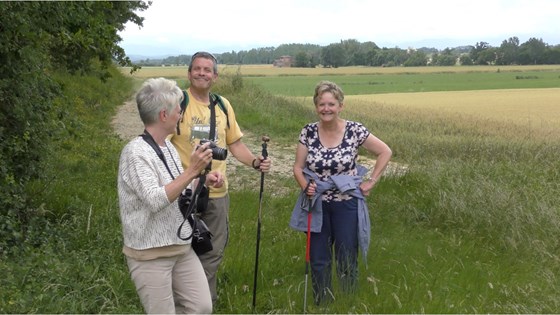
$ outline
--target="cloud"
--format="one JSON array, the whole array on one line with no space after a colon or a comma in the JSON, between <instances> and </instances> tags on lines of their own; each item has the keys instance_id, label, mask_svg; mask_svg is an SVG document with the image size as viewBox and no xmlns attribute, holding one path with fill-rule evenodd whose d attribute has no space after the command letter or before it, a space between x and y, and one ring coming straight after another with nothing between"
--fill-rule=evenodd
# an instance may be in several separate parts
<instances>
[{"instance_id":1,"label":"cloud","mask_svg":"<svg viewBox=\"0 0 560 315\"><path fill-rule=\"evenodd\" d=\"M462 45L473 45L477 42L484 41L496 46L510 37L517 36L522 43L531 37L541 38L549 44L559 44L560 36L556 32L560 27L560 21L555 14L560 11L560 0L485 0L457 1L451 0L395 1L348 0L344 1L324 0L288 0L273 3L255 0L216 0L212 2L193 2L181 0L155 0L149 9L138 14L145 17L144 28L129 24L121 34L123 38L122 47L129 53L143 53L132 50L142 46L144 51L157 51L161 54L191 54L199 50L218 52L275 46L292 43L307 43L325 45L347 39L355 39L361 42L372 41L382 47L413 47L419 43L440 49Z\"/></svg>"}]
</instances>

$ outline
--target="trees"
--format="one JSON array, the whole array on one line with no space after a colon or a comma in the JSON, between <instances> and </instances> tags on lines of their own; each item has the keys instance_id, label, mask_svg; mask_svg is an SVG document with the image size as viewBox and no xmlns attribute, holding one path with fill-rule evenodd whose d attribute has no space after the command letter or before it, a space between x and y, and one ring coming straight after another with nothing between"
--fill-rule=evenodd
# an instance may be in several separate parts
<instances>
[{"instance_id":1,"label":"trees","mask_svg":"<svg viewBox=\"0 0 560 315\"><path fill-rule=\"evenodd\" d=\"M557 45L553 47L547 47L549 48L545 51L544 62L546 64L560 64L560 45Z\"/></svg>"},{"instance_id":2,"label":"trees","mask_svg":"<svg viewBox=\"0 0 560 315\"><path fill-rule=\"evenodd\" d=\"M498 51L496 58L496 65L509 65L518 63L519 47L519 39L516 37L511 37L506 41L505 39L502 43Z\"/></svg>"},{"instance_id":3,"label":"trees","mask_svg":"<svg viewBox=\"0 0 560 315\"><path fill-rule=\"evenodd\" d=\"M520 47L519 58L521 64L543 64L545 60L545 51L547 50L547 46L542 39L530 38L527 42L523 43Z\"/></svg>"},{"instance_id":4,"label":"trees","mask_svg":"<svg viewBox=\"0 0 560 315\"><path fill-rule=\"evenodd\" d=\"M336 68L345 65L346 61L345 52L343 45L339 43L336 43L328 45L321 50L321 64L325 67L331 67Z\"/></svg>"},{"instance_id":5,"label":"trees","mask_svg":"<svg viewBox=\"0 0 560 315\"><path fill-rule=\"evenodd\" d=\"M451 66L456 64L457 60L457 56L453 53L451 49L447 48L443 50L441 54L436 53L432 55L432 63L430 64L437 66Z\"/></svg>"},{"instance_id":6,"label":"trees","mask_svg":"<svg viewBox=\"0 0 560 315\"><path fill-rule=\"evenodd\" d=\"M471 49L470 56L474 64L481 65L488 64L487 59L487 53L485 53L491 46L486 42L477 42L473 48Z\"/></svg>"},{"instance_id":7,"label":"trees","mask_svg":"<svg viewBox=\"0 0 560 315\"><path fill-rule=\"evenodd\" d=\"M86 73L96 71L101 79L106 78L108 72L104 70L114 62L124 65L131 65L119 43L121 39L117 34L128 20L141 26L143 20L133 10L146 10L150 4L135 1L117 2L2 2L0 4L0 15L2 19L0 26L0 118L0 222L0 253L14 243L24 238L28 220L32 217L31 204L32 196L27 196L25 188L30 179L41 177L42 159L49 152L51 142L58 137L67 136L66 126L60 121L72 119L72 113L68 112L67 101L59 98L64 87L55 81L53 73L58 72Z\"/></svg>"},{"instance_id":8,"label":"trees","mask_svg":"<svg viewBox=\"0 0 560 315\"><path fill-rule=\"evenodd\" d=\"M477 43L470 51L470 58L474 64L483 65L487 65L491 64L502 65L521 64L519 65L538 64L560 64L560 53L557 52L557 48L548 45L541 39L531 38L522 45L517 37L511 37L507 40L503 41L500 47L496 48L491 46L484 42Z\"/></svg>"},{"instance_id":9,"label":"trees","mask_svg":"<svg viewBox=\"0 0 560 315\"><path fill-rule=\"evenodd\" d=\"M428 58L427 58L426 54L422 51L417 50L409 54L409 56L403 64L403 66L408 67L422 66L426 66Z\"/></svg>"},{"instance_id":10,"label":"trees","mask_svg":"<svg viewBox=\"0 0 560 315\"><path fill-rule=\"evenodd\" d=\"M459 59L459 61L460 65L467 66L472 66L473 64L473 62L471 58L468 54L462 54Z\"/></svg>"},{"instance_id":11,"label":"trees","mask_svg":"<svg viewBox=\"0 0 560 315\"><path fill-rule=\"evenodd\" d=\"M268 47L236 52L232 51L216 55L220 63L231 64L271 64L280 57L288 55L294 58L294 66L301 67L313 67L320 65L327 67L356 66L395 66L428 65L422 61L421 52L430 60L430 65L442 66L461 65L499 65L539 63L560 64L560 59L556 48L534 38L521 45L518 37L511 37L503 41L500 47L493 47L485 41L478 42L473 46L469 45L443 49L429 48L424 47L417 49L420 53L411 53L412 48L408 50L397 48L378 47L375 43L370 41L362 43L354 39L343 40L323 47L318 45L306 44L283 44L277 47ZM188 64L190 56L182 55L178 57L169 57L162 60L149 60L141 61L140 65L183 64Z\"/></svg>"}]
</instances>

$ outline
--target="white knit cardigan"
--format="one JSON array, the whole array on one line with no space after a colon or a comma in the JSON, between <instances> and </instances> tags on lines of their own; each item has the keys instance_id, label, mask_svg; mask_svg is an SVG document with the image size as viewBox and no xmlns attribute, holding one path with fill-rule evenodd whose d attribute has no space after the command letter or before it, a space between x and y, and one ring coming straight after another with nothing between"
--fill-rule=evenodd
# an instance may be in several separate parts
<instances>
[{"instance_id":1,"label":"white knit cardigan","mask_svg":"<svg viewBox=\"0 0 560 315\"><path fill-rule=\"evenodd\" d=\"M164 164L150 145L141 137L137 137L129 142L122 150L119 163L118 176L118 191L121 223L122 223L124 245L133 249L140 250L173 245L182 245L191 243L191 239L184 241L177 237L177 230L183 221L183 217L178 208L177 200L170 202L167 198L164 186L173 180ZM161 148L171 171L175 179L183 170L178 152L169 141L165 140L167 146ZM181 237L185 238L191 234L192 229L186 221L182 228Z\"/></svg>"}]
</instances>

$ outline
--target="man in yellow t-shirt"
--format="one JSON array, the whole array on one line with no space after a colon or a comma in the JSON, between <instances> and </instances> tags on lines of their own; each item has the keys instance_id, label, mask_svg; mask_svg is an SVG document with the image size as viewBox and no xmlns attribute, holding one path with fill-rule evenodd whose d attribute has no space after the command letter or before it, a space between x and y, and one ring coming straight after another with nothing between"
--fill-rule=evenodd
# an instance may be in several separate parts
<instances>
[{"instance_id":1,"label":"man in yellow t-shirt","mask_svg":"<svg viewBox=\"0 0 560 315\"><path fill-rule=\"evenodd\" d=\"M215 96L210 95L211 88L218 78L217 60L213 55L207 52L197 52L192 57L188 70L188 78L190 82L190 86L187 91L189 101L180 121L178 127L180 134L175 134L169 138L180 154L183 166L188 168L189 158L194 147L199 144L200 140L209 134L210 124L210 110L209 106ZM212 170L221 172L224 176L224 184L219 188L210 187L208 207L201 216L213 234L212 242L213 250L199 256L207 277L214 304L217 299L217 270L222 260L228 237L228 217L229 205L228 184L226 169L226 161L213 159L212 164ZM226 98L221 97L228 115L216 103L215 107L216 127L215 131L215 143L219 148L228 148L228 154L232 155L240 162L261 172L269 172L272 159L254 155L241 140L243 135L236 120L234 110Z\"/></svg>"}]
</instances>

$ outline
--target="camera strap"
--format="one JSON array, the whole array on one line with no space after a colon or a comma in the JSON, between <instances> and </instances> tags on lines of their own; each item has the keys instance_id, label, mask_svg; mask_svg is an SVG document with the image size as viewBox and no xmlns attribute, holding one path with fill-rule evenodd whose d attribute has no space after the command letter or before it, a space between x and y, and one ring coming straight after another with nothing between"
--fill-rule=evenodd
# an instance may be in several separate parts
<instances>
[{"instance_id":1,"label":"camera strap","mask_svg":"<svg viewBox=\"0 0 560 315\"><path fill-rule=\"evenodd\" d=\"M146 129L141 136L154 150L158 156L162 161L167 169L170 175L173 180L175 179L168 165L164 155L161 149L157 144L151 135ZM202 188L200 183L202 183L202 187L205 180L205 176L204 179L201 175L201 180L196 190L195 194L193 194L193 199L190 204L186 215L184 215L183 221L179 227L177 231L177 235L180 239L184 240L188 240L192 238L193 234L186 238L181 238L180 234L183 225L187 219L188 215L192 212L193 206L198 198L199 193ZM177 165L174 160L175 165L180 174L180 171Z\"/></svg>"},{"instance_id":2,"label":"camera strap","mask_svg":"<svg viewBox=\"0 0 560 315\"><path fill-rule=\"evenodd\" d=\"M194 233L194 228L191 234L191 235L185 238L181 237L181 232L183 225L187 222L188 218L191 214L195 216L197 212L198 198L204 186L206 180L206 176L204 175L200 175L199 178L198 184L192 196L192 199L187 210L182 223L181 224L178 228L177 233L178 238L182 239L183 240L188 240L192 238Z\"/></svg>"},{"instance_id":3,"label":"camera strap","mask_svg":"<svg viewBox=\"0 0 560 315\"><path fill-rule=\"evenodd\" d=\"M217 98L212 98L212 95L211 97L211 101L209 106L210 112L210 124L209 139L212 141L216 141L216 137L215 133L216 129L216 117L215 106L217 102Z\"/></svg>"},{"instance_id":4,"label":"camera strap","mask_svg":"<svg viewBox=\"0 0 560 315\"><path fill-rule=\"evenodd\" d=\"M192 196L192 199L187 211L184 219L177 231L177 235L180 239L185 240L191 239L193 237L192 232L189 237L185 238L181 237L180 233L184 224L187 220L190 215L196 215L199 201L198 199L206 181L206 173L210 171L211 165L209 163L207 170L199 175L199 179L198 184ZM215 141L216 133L216 119L215 106L217 102L217 97L212 97L212 94L210 94L210 102L209 106L210 112L210 121L209 140Z\"/></svg>"},{"instance_id":5,"label":"camera strap","mask_svg":"<svg viewBox=\"0 0 560 315\"><path fill-rule=\"evenodd\" d=\"M172 179L174 180L175 178L172 173L163 153L163 152L159 146L155 141L151 135L147 130L144 130L144 133L140 135L154 150L158 156L164 164ZM178 172L180 173L180 171L170 151L170 154L176 167Z\"/></svg>"},{"instance_id":6,"label":"camera strap","mask_svg":"<svg viewBox=\"0 0 560 315\"><path fill-rule=\"evenodd\" d=\"M199 202L199 197L206 181L206 175L211 169L211 162L205 170L199 175L199 179L198 184L192 196L192 199L186 212L185 218L182 223L179 227L177 231L177 235L180 239L185 240L192 238L193 234L186 238L182 238L180 234L182 227L187 220L190 215L196 215ZM211 93L209 106L210 112L210 120L209 141L215 141L216 119L215 106L217 102L217 98L213 98ZM207 209L208 198L204 198L201 200L207 204L202 205L203 209Z\"/></svg>"}]
</instances>

